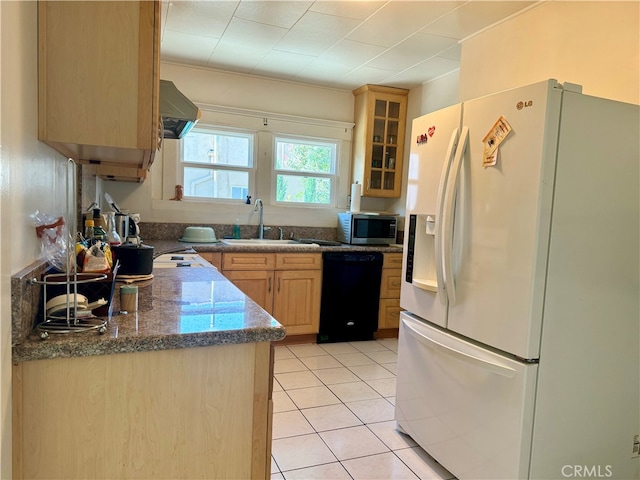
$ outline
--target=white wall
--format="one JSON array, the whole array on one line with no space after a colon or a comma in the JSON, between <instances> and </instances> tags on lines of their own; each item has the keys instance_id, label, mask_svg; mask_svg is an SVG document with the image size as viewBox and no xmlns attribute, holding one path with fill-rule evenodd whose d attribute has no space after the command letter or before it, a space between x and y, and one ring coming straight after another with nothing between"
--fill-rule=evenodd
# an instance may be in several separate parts
<instances>
[{"instance_id":1,"label":"white wall","mask_svg":"<svg viewBox=\"0 0 640 480\"><path fill-rule=\"evenodd\" d=\"M302 84L272 80L253 76L161 63L161 78L173 81L181 92L196 103L334 121L352 123L354 116L354 99L352 91L311 86ZM171 165L170 161L163 161L176 156L176 141L167 141L153 165L146 180L141 184L134 184L103 182L101 188L109 193L120 207L138 211L145 222L206 223L232 223L238 217L243 225L257 223L256 215L251 215L252 208L240 202L236 204L205 204L201 202L173 202L161 199L163 190L174 189L174 185L163 185L163 166ZM347 207L347 196L350 190L350 167L345 164L339 177L339 208L329 209L269 205L264 196L258 192L265 202L264 217L266 224L329 227L335 227L337 221L336 212ZM380 199L363 199L362 209L385 210L386 202ZM201 121L205 121L208 113L204 112ZM346 152L346 159L350 158L350 152ZM256 199L255 192L250 192Z\"/></svg>"},{"instance_id":2,"label":"white wall","mask_svg":"<svg viewBox=\"0 0 640 480\"><path fill-rule=\"evenodd\" d=\"M462 45L460 84L460 99L465 100L510 88L521 86L550 78L583 85L583 93L635 104L640 103L640 68L639 59L640 37L639 33L640 3L636 1L626 2L601 1L585 2L552 1L539 6L466 40Z\"/></svg>"},{"instance_id":3,"label":"white wall","mask_svg":"<svg viewBox=\"0 0 640 480\"><path fill-rule=\"evenodd\" d=\"M11 478L11 311L10 276L36 260L39 254L39 244L29 217L34 211L60 212L64 211L64 182L66 161L37 139L37 55L36 2L0 2L0 139L1 143L0 156L0 478Z\"/></svg>"}]
</instances>

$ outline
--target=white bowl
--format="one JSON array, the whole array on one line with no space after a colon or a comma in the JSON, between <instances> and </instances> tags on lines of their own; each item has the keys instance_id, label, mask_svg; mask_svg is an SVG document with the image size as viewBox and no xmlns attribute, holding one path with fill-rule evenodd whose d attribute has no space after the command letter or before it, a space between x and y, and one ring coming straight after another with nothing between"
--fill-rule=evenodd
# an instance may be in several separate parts
<instances>
[{"instance_id":1,"label":"white bowl","mask_svg":"<svg viewBox=\"0 0 640 480\"><path fill-rule=\"evenodd\" d=\"M67 295L60 295L53 298L47 302L45 307L47 314L50 314L62 310L66 309L67 303ZM70 294L69 299L69 306L72 307L74 306L76 300L77 300L78 308L86 308L88 304L88 298L81 294L77 294L74 299L74 294Z\"/></svg>"},{"instance_id":2,"label":"white bowl","mask_svg":"<svg viewBox=\"0 0 640 480\"><path fill-rule=\"evenodd\" d=\"M204 227L189 226L185 230L182 237L178 240L182 242L193 243L214 243L218 242L213 228L209 227Z\"/></svg>"}]
</instances>

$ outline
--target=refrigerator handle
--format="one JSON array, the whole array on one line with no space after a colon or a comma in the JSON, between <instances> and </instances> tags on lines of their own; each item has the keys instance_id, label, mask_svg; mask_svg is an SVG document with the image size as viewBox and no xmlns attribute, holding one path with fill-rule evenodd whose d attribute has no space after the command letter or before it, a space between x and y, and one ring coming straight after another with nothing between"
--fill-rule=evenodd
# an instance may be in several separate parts
<instances>
[{"instance_id":1,"label":"refrigerator handle","mask_svg":"<svg viewBox=\"0 0 640 480\"><path fill-rule=\"evenodd\" d=\"M436 215L435 236L434 240L435 248L435 264L437 291L438 297L442 304L447 304L446 294L446 286L444 276L442 238L442 230L444 200L449 173L452 165L459 136L459 129L455 128L451 136L439 182L436 204Z\"/></svg>"},{"instance_id":2,"label":"refrigerator handle","mask_svg":"<svg viewBox=\"0 0 640 480\"><path fill-rule=\"evenodd\" d=\"M441 227L442 229L441 246L443 253L442 259L446 289L449 305L455 305L456 300L455 283L453 272L453 237L454 211L457 187L461 164L468 145L469 128L464 126L461 132L455 155L448 178L444 199Z\"/></svg>"},{"instance_id":3,"label":"refrigerator handle","mask_svg":"<svg viewBox=\"0 0 640 480\"><path fill-rule=\"evenodd\" d=\"M513 379L516 375L516 371L510 367L487 360L459 350L451 346L439 342L420 332L409 323L403 319L403 323L409 333L415 338L430 349L439 351L466 363L474 365L498 375Z\"/></svg>"}]
</instances>

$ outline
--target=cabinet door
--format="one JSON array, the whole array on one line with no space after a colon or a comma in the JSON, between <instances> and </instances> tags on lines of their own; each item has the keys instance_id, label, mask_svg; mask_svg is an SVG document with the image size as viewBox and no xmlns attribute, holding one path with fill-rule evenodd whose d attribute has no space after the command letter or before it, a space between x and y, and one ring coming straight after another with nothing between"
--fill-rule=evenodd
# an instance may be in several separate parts
<instances>
[{"instance_id":1,"label":"cabinet door","mask_svg":"<svg viewBox=\"0 0 640 480\"><path fill-rule=\"evenodd\" d=\"M366 85L354 91L355 99L355 126L354 130L352 174L354 180L360 181L363 185L363 196L391 198L397 198L401 195L402 172L408 90L374 85Z\"/></svg>"},{"instance_id":2,"label":"cabinet door","mask_svg":"<svg viewBox=\"0 0 640 480\"><path fill-rule=\"evenodd\" d=\"M222 253L218 252L200 252L199 255L204 259L210 263L216 268L221 271L222 267Z\"/></svg>"},{"instance_id":3,"label":"cabinet door","mask_svg":"<svg viewBox=\"0 0 640 480\"><path fill-rule=\"evenodd\" d=\"M401 279L401 269L387 269L383 268L382 273L380 296L382 298L395 298L399 299L400 295Z\"/></svg>"},{"instance_id":4,"label":"cabinet door","mask_svg":"<svg viewBox=\"0 0 640 480\"><path fill-rule=\"evenodd\" d=\"M271 270L245 271L241 270L225 270L222 274L242 291L242 292L253 300L267 312L273 314L272 305L273 307L273 294L274 272Z\"/></svg>"},{"instance_id":5,"label":"cabinet door","mask_svg":"<svg viewBox=\"0 0 640 480\"><path fill-rule=\"evenodd\" d=\"M38 6L39 72L39 138L63 154L83 163L91 162L97 165L98 174L110 179L142 180L152 162L158 145L159 119L159 52L160 6L159 1L67 2L41 1Z\"/></svg>"},{"instance_id":6,"label":"cabinet door","mask_svg":"<svg viewBox=\"0 0 640 480\"><path fill-rule=\"evenodd\" d=\"M310 334L315 334L319 332L320 301L322 270L293 270L289 271L275 271L275 285L273 317L286 328L287 335Z\"/></svg>"},{"instance_id":7,"label":"cabinet door","mask_svg":"<svg viewBox=\"0 0 640 480\"><path fill-rule=\"evenodd\" d=\"M399 328L399 318L401 310L399 302L399 299L388 298L384 299L380 299L378 323L378 329L386 329Z\"/></svg>"}]
</instances>

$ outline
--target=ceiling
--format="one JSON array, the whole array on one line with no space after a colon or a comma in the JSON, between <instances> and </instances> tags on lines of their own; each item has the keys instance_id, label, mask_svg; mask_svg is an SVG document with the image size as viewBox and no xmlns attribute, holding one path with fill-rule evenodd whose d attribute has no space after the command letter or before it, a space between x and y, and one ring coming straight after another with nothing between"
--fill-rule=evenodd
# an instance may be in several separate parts
<instances>
[{"instance_id":1,"label":"ceiling","mask_svg":"<svg viewBox=\"0 0 640 480\"><path fill-rule=\"evenodd\" d=\"M319 1L295 0L213 0L203 1L181 0L162 0L161 61L163 61L323 86L352 90L366 83L411 88L459 69L461 40L527 8L536 1L442 1L392 0L370 1L355 0Z\"/></svg>"}]
</instances>

